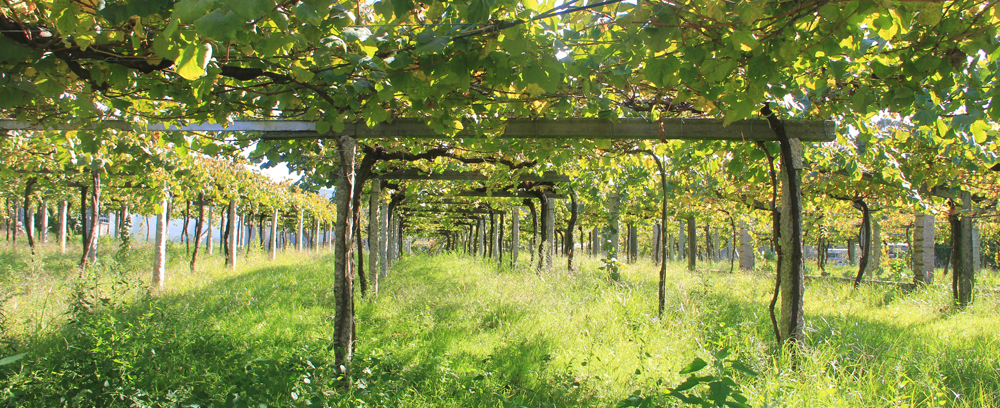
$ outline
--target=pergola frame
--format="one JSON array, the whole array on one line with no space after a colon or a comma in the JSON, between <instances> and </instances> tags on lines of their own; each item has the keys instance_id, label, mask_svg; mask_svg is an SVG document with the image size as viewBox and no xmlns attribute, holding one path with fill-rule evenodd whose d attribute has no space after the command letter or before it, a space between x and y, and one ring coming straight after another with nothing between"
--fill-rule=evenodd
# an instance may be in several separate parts
<instances>
[{"instance_id":1,"label":"pergola frame","mask_svg":"<svg viewBox=\"0 0 1000 408\"><path fill-rule=\"evenodd\" d=\"M357 139L464 139L487 138L507 139L606 140L705 140L746 142L753 141L777 141L781 143L782 190L781 227L783 245L787 244L797 256L791 256L791 262L779 266L778 275L787 275L781 279L781 317L779 337L801 339L804 325L802 297L803 293L801 255L801 198L802 142L828 142L836 139L836 124L832 121L781 121L765 106L765 119L742 120L727 124L723 120L678 118L650 121L640 118L625 118L614 120L590 118L574 118L550 120L513 119L506 122L502 130L483 128L476 122L467 120L451 136L443 137L422 119L402 118L370 127L363 123L346 123L342 131L318 133L314 122L274 120L256 121L235 121L229 124L198 123L177 125L161 124L137 126L125 121L109 120L83 126L57 124L52 126L0 119L0 131L15 130L82 130L104 128L141 132L258 132L261 140L301 140L333 139L339 143L341 161L353 165ZM528 192L495 193L463 192L458 196L539 197ZM337 234L341 234L350 223L342 213L337 220ZM350 209L350 198L338 198L338 212ZM351 332L334 330L345 339L337 339L338 344L350 344ZM334 269L340 271L346 268L339 257ZM335 328L354 327L344 322L336 322ZM547 193L542 197L550 203L555 195ZM347 184L338 182L338 189L347 189ZM345 248L337 247L337 253L347 253ZM353 305L349 314L353 319Z\"/></svg>"}]
</instances>

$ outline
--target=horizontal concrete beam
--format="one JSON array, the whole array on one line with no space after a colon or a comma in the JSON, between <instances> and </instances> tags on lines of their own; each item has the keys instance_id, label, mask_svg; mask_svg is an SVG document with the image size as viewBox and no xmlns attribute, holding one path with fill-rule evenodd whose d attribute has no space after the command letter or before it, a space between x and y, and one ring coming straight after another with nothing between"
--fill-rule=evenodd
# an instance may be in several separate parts
<instances>
[{"instance_id":1,"label":"horizontal concrete beam","mask_svg":"<svg viewBox=\"0 0 1000 408\"><path fill-rule=\"evenodd\" d=\"M46 130L94 130L100 128L112 129L124 131L147 132L248 132L252 131L273 132L310 132L315 134L315 122L301 121L270 120L236 121L230 124L195 123L180 126L161 124L151 124L147 127L120 120L105 120L100 122L100 127L96 123L83 126L58 125L49 127L36 124L8 119L0 119L0 130L33 130L37 131Z\"/></svg>"},{"instance_id":2,"label":"horizontal concrete beam","mask_svg":"<svg viewBox=\"0 0 1000 408\"><path fill-rule=\"evenodd\" d=\"M463 171L447 170L436 173L428 173L413 169L394 171L376 176L381 179L392 180L439 180L462 181L466 180L471 181L484 181L490 179L486 175L475 171ZM569 182L569 176L559 175L551 172L547 172L543 175L525 174L517 177L517 181L552 182Z\"/></svg>"},{"instance_id":3,"label":"horizontal concrete beam","mask_svg":"<svg viewBox=\"0 0 1000 408\"><path fill-rule=\"evenodd\" d=\"M432 208L406 208L401 210L405 213L439 213L446 214L444 213L457 214L504 214L506 211L499 210L477 209L454 209Z\"/></svg>"},{"instance_id":4,"label":"horizontal concrete beam","mask_svg":"<svg viewBox=\"0 0 1000 408\"><path fill-rule=\"evenodd\" d=\"M537 196L531 193L522 191L514 192L497 191L491 193L475 191L464 191L457 194L455 196L464 197L486 197L509 198L537 198ZM568 197L564 194L554 194L548 193L546 197L551 197L557 199L565 199Z\"/></svg>"},{"instance_id":5,"label":"horizontal concrete beam","mask_svg":"<svg viewBox=\"0 0 1000 408\"><path fill-rule=\"evenodd\" d=\"M715 119L669 119L653 122L640 118L623 118L615 121L593 118L570 118L553 120L531 120L517 119L508 121L504 129L479 129L475 122L466 122L455 138L474 138L494 134L500 138L517 139L545 139L690 140L771 141L776 139L766 120L758 119L736 121L723 127L723 121ZM274 120L264 121L235 121L230 124L197 123L179 126L156 124L145 127L133 125L130 121L101 121L101 127L130 131L265 132L260 138L273 140L294 139L323 139L335 137L334 133L319 134L315 130L315 122ZM365 123L348 123L340 134L352 135L360 139L402 138L407 139L444 139L421 119L400 118L390 123L382 123L370 128ZM819 142L836 140L836 124L832 121L808 121L784 121L788 136L804 141ZM0 130L77 130L94 129L98 125L41 127L36 124L0 118Z\"/></svg>"}]
</instances>

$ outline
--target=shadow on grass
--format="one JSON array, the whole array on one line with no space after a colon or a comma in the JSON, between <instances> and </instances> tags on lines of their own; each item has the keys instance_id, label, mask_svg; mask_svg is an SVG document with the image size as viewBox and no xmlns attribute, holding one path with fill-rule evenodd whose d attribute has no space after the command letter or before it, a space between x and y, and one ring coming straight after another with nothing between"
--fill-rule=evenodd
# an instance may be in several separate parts
<instances>
[{"instance_id":1,"label":"shadow on grass","mask_svg":"<svg viewBox=\"0 0 1000 408\"><path fill-rule=\"evenodd\" d=\"M538 335L527 337L512 332L511 328L527 316L527 311L515 302L477 297L470 302L468 296L484 289L473 280L457 275L442 274L438 267L429 266L424 258L405 261L399 268L407 271L392 285L402 293L391 295L392 299L363 304L359 307L360 363L371 373L363 378L369 387L364 394L365 401L373 405L448 406L564 406L607 405L607 401L592 401L574 382L570 374L550 366L553 346L546 337ZM443 261L445 269L453 262L478 268L478 260L462 258ZM391 305L380 305L388 300Z\"/></svg>"},{"instance_id":2,"label":"shadow on grass","mask_svg":"<svg viewBox=\"0 0 1000 408\"><path fill-rule=\"evenodd\" d=\"M140 280L124 278L109 286L90 280L74 288L68 322L57 331L29 339L22 351L29 355L17 364L0 367L0 406L164 406L192 404L203 406L289 406L310 398L318 404L329 397L328 389L337 372L330 366L326 316L332 315L327 297L332 282L320 264L260 268L192 290L155 297L148 294Z\"/></svg>"},{"instance_id":3,"label":"shadow on grass","mask_svg":"<svg viewBox=\"0 0 1000 408\"><path fill-rule=\"evenodd\" d=\"M485 358L480 352L455 349L455 344L479 330L502 330L507 319L519 319L516 305L495 305L493 317L469 320L466 306L439 294L476 289L471 282L452 283L435 280L432 267L418 289L426 292L426 303L405 306L401 322L369 320L368 312L378 300L358 300L360 335L354 369L355 386L348 391L338 387L341 375L329 347L333 329L329 317L333 315L331 259L257 268L192 290L151 297L138 279L126 280L111 288L85 284L74 290L69 322L56 331L27 340L20 351L29 355L17 363L0 367L0 406L21 407L48 406L213 406L228 407L289 406L356 406L360 403L377 406L493 406L505 401L528 405L581 405L582 395L547 366L551 346L541 337L494 346ZM397 343L410 342L416 345L397 352L374 338L391 338L397 332ZM422 313L434 323L425 327L405 316Z\"/></svg>"}]
</instances>

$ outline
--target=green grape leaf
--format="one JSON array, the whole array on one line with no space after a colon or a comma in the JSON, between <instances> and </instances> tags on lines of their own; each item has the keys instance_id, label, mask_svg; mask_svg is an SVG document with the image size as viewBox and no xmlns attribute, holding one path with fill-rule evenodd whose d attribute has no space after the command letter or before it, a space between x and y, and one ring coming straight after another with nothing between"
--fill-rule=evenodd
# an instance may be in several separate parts
<instances>
[{"instance_id":1,"label":"green grape leaf","mask_svg":"<svg viewBox=\"0 0 1000 408\"><path fill-rule=\"evenodd\" d=\"M321 25L321 20L318 14L314 8L307 3L301 3L292 10L295 15L300 21L317 26Z\"/></svg>"},{"instance_id":2,"label":"green grape leaf","mask_svg":"<svg viewBox=\"0 0 1000 408\"><path fill-rule=\"evenodd\" d=\"M434 53L444 50L447 46L449 42L449 37L441 37L429 35L424 36L423 33L417 35L419 45L413 50L416 55Z\"/></svg>"},{"instance_id":3,"label":"green grape leaf","mask_svg":"<svg viewBox=\"0 0 1000 408\"><path fill-rule=\"evenodd\" d=\"M211 38L215 40L225 42L234 40L238 31L244 26L245 20L241 17L232 11L224 12L220 9L217 9L194 22L198 34Z\"/></svg>"},{"instance_id":4,"label":"green grape leaf","mask_svg":"<svg viewBox=\"0 0 1000 408\"><path fill-rule=\"evenodd\" d=\"M355 42L362 42L369 38L373 34L368 28L348 27L343 30L342 35L346 41Z\"/></svg>"},{"instance_id":5,"label":"green grape leaf","mask_svg":"<svg viewBox=\"0 0 1000 408\"><path fill-rule=\"evenodd\" d=\"M182 0L174 4L174 11L173 16L185 23L192 23L204 16L212 9L216 7L216 0Z\"/></svg>"},{"instance_id":6,"label":"green grape leaf","mask_svg":"<svg viewBox=\"0 0 1000 408\"><path fill-rule=\"evenodd\" d=\"M392 16L393 12L392 4L387 0L384 0L373 3L373 10L384 18L389 20Z\"/></svg>"},{"instance_id":7,"label":"green grape leaf","mask_svg":"<svg viewBox=\"0 0 1000 408\"><path fill-rule=\"evenodd\" d=\"M926 6L917 14L916 19L918 23L930 26L936 26L941 20L943 16L943 6L938 3L931 2L926 4Z\"/></svg>"},{"instance_id":8,"label":"green grape leaf","mask_svg":"<svg viewBox=\"0 0 1000 408\"><path fill-rule=\"evenodd\" d=\"M394 13L397 18L401 18L415 8L415 3L411 0L390 0Z\"/></svg>"},{"instance_id":9,"label":"green grape leaf","mask_svg":"<svg viewBox=\"0 0 1000 408\"><path fill-rule=\"evenodd\" d=\"M306 82L310 81L314 78L315 74L301 64L297 62L291 66L292 75L295 80L299 82Z\"/></svg>"},{"instance_id":10,"label":"green grape leaf","mask_svg":"<svg viewBox=\"0 0 1000 408\"><path fill-rule=\"evenodd\" d=\"M224 0L225 4L234 12L236 13L245 20L252 20L256 18L260 15L267 12L275 7L275 2L272 0Z\"/></svg>"},{"instance_id":11,"label":"green grape leaf","mask_svg":"<svg viewBox=\"0 0 1000 408\"><path fill-rule=\"evenodd\" d=\"M6 62L15 63L26 60L32 53L31 48L16 45L4 36L0 36L0 62Z\"/></svg>"},{"instance_id":12,"label":"green grape leaf","mask_svg":"<svg viewBox=\"0 0 1000 408\"><path fill-rule=\"evenodd\" d=\"M472 22L482 22L488 20L491 10L496 0L470 0L467 11L467 21Z\"/></svg>"},{"instance_id":13,"label":"green grape leaf","mask_svg":"<svg viewBox=\"0 0 1000 408\"><path fill-rule=\"evenodd\" d=\"M325 134L329 132L331 127L331 126L330 122L321 120L316 122L315 127L316 132L320 134Z\"/></svg>"}]
</instances>

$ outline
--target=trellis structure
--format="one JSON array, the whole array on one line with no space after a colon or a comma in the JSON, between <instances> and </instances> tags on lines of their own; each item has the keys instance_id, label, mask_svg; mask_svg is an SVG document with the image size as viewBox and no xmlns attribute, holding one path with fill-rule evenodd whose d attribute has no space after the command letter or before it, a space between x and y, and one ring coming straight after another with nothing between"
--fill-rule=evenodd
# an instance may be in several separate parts
<instances>
[{"instance_id":1,"label":"trellis structure","mask_svg":"<svg viewBox=\"0 0 1000 408\"><path fill-rule=\"evenodd\" d=\"M451 137L458 138L492 137L511 139L556 139L571 140L602 139L625 140L718 140L739 142L778 141L781 147L781 246L792 249L783 258L778 270L781 294L781 321L779 327L781 339L803 339L803 306L802 217L801 198L802 142L823 142L836 140L836 125L831 121L781 121L768 111L765 119L735 121L727 125L720 119L669 119L653 122L638 118L625 118L614 121L602 119L580 118L549 120L509 120L502 131L491 132L469 121ZM137 125L122 121L106 121L85 126L54 125L47 126L10 120L0 120L0 130L79 130L103 128L142 132L260 132L259 140L315 139L336 139L342 168L355 168L356 143L358 139L399 138L422 139L442 139L441 135L419 119L400 119L370 127L364 124L348 123L342 132L317 133L315 123L296 121L235 121L230 124L201 123L176 125L163 124ZM339 238L351 236L350 230L355 228L346 213L350 209L354 184L353 172L343 172L337 183L337 209L335 273L338 277L335 290L339 315L335 324L335 346L349 348L353 341L353 302L347 298L353 295L353 285L345 280L350 276L349 250ZM539 197L533 193L521 192L487 193L472 191L460 193L459 196L485 196ZM547 204L552 205L555 195L546 193ZM694 259L696 249L692 244L689 259ZM611 211L613 219L618 211Z\"/></svg>"}]
</instances>

